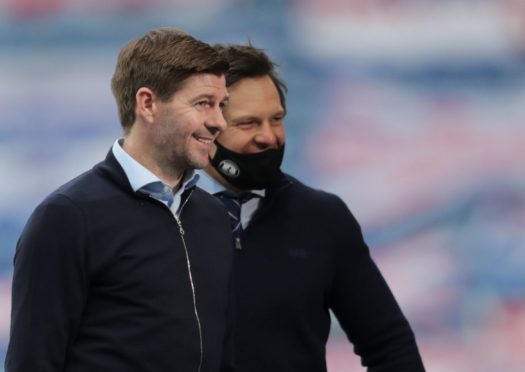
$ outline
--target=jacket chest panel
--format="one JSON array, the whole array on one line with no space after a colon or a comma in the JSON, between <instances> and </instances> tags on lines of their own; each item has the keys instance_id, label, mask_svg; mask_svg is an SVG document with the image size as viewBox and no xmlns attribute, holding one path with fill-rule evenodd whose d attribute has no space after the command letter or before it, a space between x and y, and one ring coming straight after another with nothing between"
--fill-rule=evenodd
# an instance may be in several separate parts
<instances>
[{"instance_id":1,"label":"jacket chest panel","mask_svg":"<svg viewBox=\"0 0 525 372\"><path fill-rule=\"evenodd\" d=\"M253 229L247 233L243 242L243 249L235 254L235 279L238 296L242 307L243 301L250 304L246 311L251 307L265 311L269 314L283 314L283 308L292 317L302 313L305 308L311 311L324 311L322 305L332 282L333 272L333 266L332 255L321 236L312 237L296 228L284 229L279 233L270 234L262 229Z\"/></svg>"},{"instance_id":2,"label":"jacket chest panel","mask_svg":"<svg viewBox=\"0 0 525 372\"><path fill-rule=\"evenodd\" d=\"M162 307L157 305L172 305L180 301L185 303L192 298L191 287L188 278L187 262L179 231L175 219L161 211L159 213L142 215L138 214L123 213L120 218L109 220L99 220L92 224L94 238L90 245L90 258L93 296L102 296L108 301L128 301L138 307L143 306L161 312L178 312L177 307L173 306Z\"/></svg>"}]
</instances>

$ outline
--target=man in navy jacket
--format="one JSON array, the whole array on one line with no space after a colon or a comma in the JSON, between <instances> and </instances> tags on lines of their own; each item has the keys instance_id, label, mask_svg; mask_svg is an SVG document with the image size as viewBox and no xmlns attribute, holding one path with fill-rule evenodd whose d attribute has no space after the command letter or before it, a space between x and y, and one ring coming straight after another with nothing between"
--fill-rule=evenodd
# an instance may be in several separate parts
<instances>
[{"instance_id":1,"label":"man in navy jacket","mask_svg":"<svg viewBox=\"0 0 525 372\"><path fill-rule=\"evenodd\" d=\"M381 274L371 258L358 223L341 199L334 195L308 187L296 179L280 171L285 139L284 118L286 113L285 96L286 88L275 72L273 64L264 52L251 46L217 45L217 50L228 59L230 66L226 79L230 100L224 111L228 127L218 137L210 153L211 161L206 170L208 177L203 177L203 187L218 196L228 207L233 218L234 244L236 248L234 268L236 307L235 343L238 368L241 372L285 371L326 372L325 347L330 327L329 309L333 311L368 371L417 372L424 370L412 330ZM240 217L236 213L241 204Z\"/></svg>"},{"instance_id":2,"label":"man in navy jacket","mask_svg":"<svg viewBox=\"0 0 525 372\"><path fill-rule=\"evenodd\" d=\"M57 189L39 205L31 216L18 241L14 263L11 334L5 365L6 372L108 371L113 372L211 372L232 371L229 304L232 254L229 221L222 205L213 197L196 187L195 169L207 165L210 145L226 124L221 111L227 96L224 77L228 64L212 47L177 29L164 28L153 30L124 46L119 55L112 85L125 137L116 141L103 162Z\"/></svg>"}]
</instances>

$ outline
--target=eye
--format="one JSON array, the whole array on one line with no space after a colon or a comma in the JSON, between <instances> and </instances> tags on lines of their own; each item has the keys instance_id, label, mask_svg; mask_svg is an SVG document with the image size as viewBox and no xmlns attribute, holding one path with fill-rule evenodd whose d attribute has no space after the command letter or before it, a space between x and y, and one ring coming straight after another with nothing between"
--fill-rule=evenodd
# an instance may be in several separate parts
<instances>
[{"instance_id":1,"label":"eye","mask_svg":"<svg viewBox=\"0 0 525 372\"><path fill-rule=\"evenodd\" d=\"M237 123L236 126L242 127L243 128L247 128L251 127L257 123L253 120L248 119Z\"/></svg>"},{"instance_id":2,"label":"eye","mask_svg":"<svg viewBox=\"0 0 525 372\"><path fill-rule=\"evenodd\" d=\"M195 105L196 106L199 108L204 108L209 107L211 106L211 102L208 100L200 100L202 101L198 101Z\"/></svg>"},{"instance_id":3,"label":"eye","mask_svg":"<svg viewBox=\"0 0 525 372\"><path fill-rule=\"evenodd\" d=\"M284 116L283 115L279 115L274 117L271 119L272 124L281 124L284 118Z\"/></svg>"}]
</instances>

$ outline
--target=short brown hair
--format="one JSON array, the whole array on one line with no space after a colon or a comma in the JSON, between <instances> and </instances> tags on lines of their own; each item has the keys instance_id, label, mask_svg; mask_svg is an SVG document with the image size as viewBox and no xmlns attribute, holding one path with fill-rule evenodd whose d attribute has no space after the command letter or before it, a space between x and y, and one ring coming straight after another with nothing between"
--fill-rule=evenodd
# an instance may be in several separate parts
<instances>
[{"instance_id":1,"label":"short brown hair","mask_svg":"<svg viewBox=\"0 0 525 372\"><path fill-rule=\"evenodd\" d=\"M127 134L135 120L135 109L136 105L135 96L139 88L144 87L150 88L164 101L169 100L187 78L194 74L201 73L209 73L217 75L224 75L228 68L228 62L213 47L176 28L165 27L152 30L141 37L130 41L120 50L115 70L111 83L112 91L117 103L121 124Z\"/></svg>"},{"instance_id":2,"label":"short brown hair","mask_svg":"<svg viewBox=\"0 0 525 372\"><path fill-rule=\"evenodd\" d=\"M218 51L220 55L226 59L229 64L229 68L226 74L226 86L228 87L234 84L241 79L246 78L269 76L273 82L278 92L282 106L286 111L286 104L285 95L287 91L287 86L280 78L276 70L278 65L271 61L267 54L261 49L256 48L251 45L217 44L213 47Z\"/></svg>"}]
</instances>

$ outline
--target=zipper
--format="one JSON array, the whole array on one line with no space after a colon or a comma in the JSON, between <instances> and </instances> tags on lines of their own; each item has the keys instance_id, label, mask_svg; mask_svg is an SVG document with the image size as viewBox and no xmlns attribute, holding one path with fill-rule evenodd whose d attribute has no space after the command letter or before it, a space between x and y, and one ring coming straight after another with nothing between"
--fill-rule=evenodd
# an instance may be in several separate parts
<instances>
[{"instance_id":1,"label":"zipper","mask_svg":"<svg viewBox=\"0 0 525 372\"><path fill-rule=\"evenodd\" d=\"M196 292L191 268L191 264L187 247L184 237L185 232L180 219L176 214L173 214L178 225L182 243L185 252L186 260L191 288L192 292L193 302L193 306L195 317L197 322L199 338L200 351L200 355L199 364L197 372L201 372L203 361L203 341L202 328L200 318L197 307L196 296ZM184 208L194 190L191 190L189 195L186 198L180 208L179 216L181 215Z\"/></svg>"},{"instance_id":2,"label":"zipper","mask_svg":"<svg viewBox=\"0 0 525 372\"><path fill-rule=\"evenodd\" d=\"M240 250L242 250L241 238L239 237L235 237L234 240L234 245L235 249Z\"/></svg>"}]
</instances>

